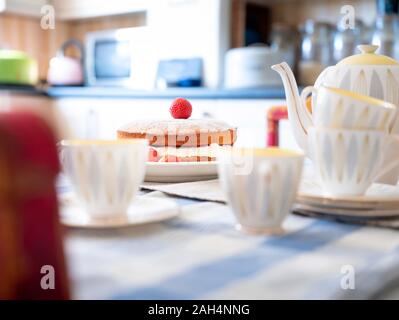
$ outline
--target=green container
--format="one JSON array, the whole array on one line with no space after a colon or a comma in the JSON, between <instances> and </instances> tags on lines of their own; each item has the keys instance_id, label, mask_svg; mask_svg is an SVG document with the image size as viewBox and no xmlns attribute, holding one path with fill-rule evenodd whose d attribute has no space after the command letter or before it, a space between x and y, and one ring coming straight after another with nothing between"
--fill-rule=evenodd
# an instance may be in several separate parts
<instances>
[{"instance_id":1,"label":"green container","mask_svg":"<svg viewBox=\"0 0 399 320\"><path fill-rule=\"evenodd\" d=\"M0 84L27 85L36 85L38 81L38 65L37 61L25 53L20 51L10 50L0 50Z\"/></svg>"}]
</instances>

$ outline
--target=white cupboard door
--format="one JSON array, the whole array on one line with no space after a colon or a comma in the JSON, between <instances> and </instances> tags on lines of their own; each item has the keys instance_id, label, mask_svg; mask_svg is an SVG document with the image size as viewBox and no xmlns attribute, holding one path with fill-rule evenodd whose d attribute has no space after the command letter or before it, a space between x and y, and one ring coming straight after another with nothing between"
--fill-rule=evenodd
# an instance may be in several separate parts
<instances>
[{"instance_id":1,"label":"white cupboard door","mask_svg":"<svg viewBox=\"0 0 399 320\"><path fill-rule=\"evenodd\" d=\"M133 100L129 99L102 99L98 105L99 114L97 135L102 138L109 139L117 138L117 131L120 127L125 125L132 121L148 119L168 119L168 107L163 104L165 104L163 100L155 99L148 100L140 99Z\"/></svg>"},{"instance_id":2,"label":"white cupboard door","mask_svg":"<svg viewBox=\"0 0 399 320\"><path fill-rule=\"evenodd\" d=\"M244 99L242 100L220 100L218 103L217 112L216 116L220 119L225 121L232 125L237 126L238 129L237 134L237 139L236 146L256 147L266 147L267 127L267 112L270 107L276 105L281 105L282 100L258 100Z\"/></svg>"}]
</instances>

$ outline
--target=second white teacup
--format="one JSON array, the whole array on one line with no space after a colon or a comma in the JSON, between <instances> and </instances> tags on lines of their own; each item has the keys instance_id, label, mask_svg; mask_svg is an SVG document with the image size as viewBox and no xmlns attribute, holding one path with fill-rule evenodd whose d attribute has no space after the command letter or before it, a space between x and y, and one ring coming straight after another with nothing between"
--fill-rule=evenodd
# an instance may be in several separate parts
<instances>
[{"instance_id":1,"label":"second white teacup","mask_svg":"<svg viewBox=\"0 0 399 320\"><path fill-rule=\"evenodd\" d=\"M69 179L76 194L84 206L91 218L107 218L122 217L126 215L128 207L131 203L139 188L144 178L148 143L146 139L127 139L125 140L64 140L60 142L61 150L61 160L64 171Z\"/></svg>"},{"instance_id":2,"label":"second white teacup","mask_svg":"<svg viewBox=\"0 0 399 320\"><path fill-rule=\"evenodd\" d=\"M390 170L399 164L399 140L397 136L386 134L380 131L364 130L349 130L312 127L308 133L308 153L313 162L315 168L325 191L330 194L340 196L344 196L363 195L373 182L383 174ZM385 152L391 148L398 150L397 156L390 161L384 161Z\"/></svg>"},{"instance_id":3,"label":"second white teacup","mask_svg":"<svg viewBox=\"0 0 399 320\"><path fill-rule=\"evenodd\" d=\"M315 102L312 112L313 125L317 127L325 127L339 129L374 130L383 131L387 133L391 132L397 113L397 107L391 103L371 97L362 95L355 92L344 90L344 89L322 86L318 89L311 86L303 89L301 96L304 101L310 93L314 93L313 102Z\"/></svg>"},{"instance_id":4,"label":"second white teacup","mask_svg":"<svg viewBox=\"0 0 399 320\"><path fill-rule=\"evenodd\" d=\"M265 233L269 234L280 233L282 223L289 212L296 195L302 170L303 154L292 151L276 148L258 149L218 148L218 170L220 182L238 223L237 227L241 230L251 233Z\"/></svg>"}]
</instances>

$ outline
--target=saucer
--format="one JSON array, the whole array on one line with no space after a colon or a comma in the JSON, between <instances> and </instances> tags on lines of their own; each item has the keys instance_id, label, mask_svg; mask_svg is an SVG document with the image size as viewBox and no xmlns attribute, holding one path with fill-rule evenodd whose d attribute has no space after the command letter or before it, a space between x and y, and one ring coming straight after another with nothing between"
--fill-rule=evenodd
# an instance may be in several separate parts
<instances>
[{"instance_id":1,"label":"saucer","mask_svg":"<svg viewBox=\"0 0 399 320\"><path fill-rule=\"evenodd\" d=\"M370 219L377 218L399 217L399 206L394 209L362 209L340 208L326 207L314 205L308 205L300 203L295 203L293 206L293 211L306 212L312 212L315 214L331 216L343 216L357 218L366 218Z\"/></svg>"},{"instance_id":2,"label":"saucer","mask_svg":"<svg viewBox=\"0 0 399 320\"><path fill-rule=\"evenodd\" d=\"M74 201L70 201L66 204L61 206L60 211L61 221L63 225L75 228L114 228L127 227L159 222L173 218L179 215L180 211L178 204L174 201L170 199L166 199L148 196L137 196L134 201L128 209L127 215L103 218L93 218L88 215L83 207L79 205Z\"/></svg>"},{"instance_id":3,"label":"saucer","mask_svg":"<svg viewBox=\"0 0 399 320\"><path fill-rule=\"evenodd\" d=\"M319 183L312 180L304 180L301 185L295 203L305 209L327 214L338 214L369 217L372 216L392 216L399 215L399 186L397 186L375 183L367 190L366 194L359 196L332 196L324 193Z\"/></svg>"}]
</instances>

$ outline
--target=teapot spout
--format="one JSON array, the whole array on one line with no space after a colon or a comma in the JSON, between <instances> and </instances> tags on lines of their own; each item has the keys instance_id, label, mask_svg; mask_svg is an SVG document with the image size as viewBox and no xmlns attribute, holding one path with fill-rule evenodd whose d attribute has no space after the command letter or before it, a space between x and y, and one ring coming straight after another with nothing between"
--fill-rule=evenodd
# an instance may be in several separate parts
<instances>
[{"instance_id":1,"label":"teapot spout","mask_svg":"<svg viewBox=\"0 0 399 320\"><path fill-rule=\"evenodd\" d=\"M307 132L309 127L312 126L312 119L306 107L306 103L301 99L296 81L293 73L290 67L286 62L282 62L282 63L274 65L271 67L274 71L278 72L282 79L287 103L288 113L288 117L296 140L299 146L305 151L307 151Z\"/></svg>"}]
</instances>

